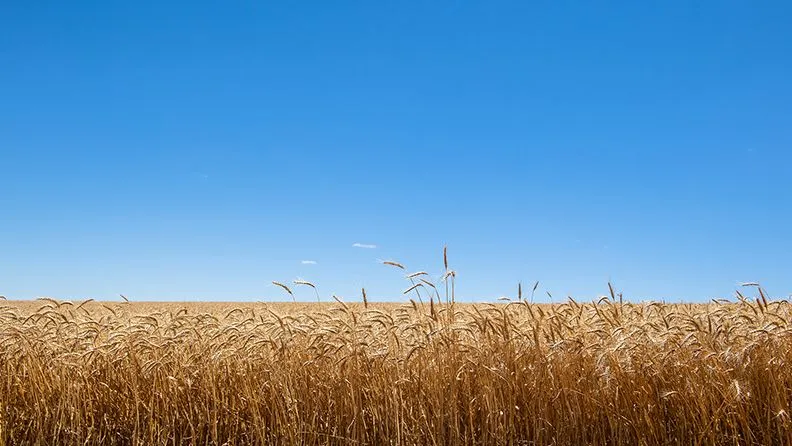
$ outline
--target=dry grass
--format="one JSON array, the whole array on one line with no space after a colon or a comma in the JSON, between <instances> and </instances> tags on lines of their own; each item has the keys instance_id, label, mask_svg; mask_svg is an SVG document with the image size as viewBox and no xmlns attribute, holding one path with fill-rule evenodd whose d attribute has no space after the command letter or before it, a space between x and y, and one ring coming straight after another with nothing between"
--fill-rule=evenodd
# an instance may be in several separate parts
<instances>
[{"instance_id":1,"label":"dry grass","mask_svg":"<svg viewBox=\"0 0 792 446\"><path fill-rule=\"evenodd\" d=\"M561 445L646 444L792 444L792 426L789 418L792 379L791 305L785 301L749 300L692 305L622 303L617 297L596 303L569 302L553 306L516 302L494 305L463 305L431 300L429 304L332 303L326 304L119 303L38 301L28 302L0 301L0 444L556 444Z\"/></svg>"}]
</instances>

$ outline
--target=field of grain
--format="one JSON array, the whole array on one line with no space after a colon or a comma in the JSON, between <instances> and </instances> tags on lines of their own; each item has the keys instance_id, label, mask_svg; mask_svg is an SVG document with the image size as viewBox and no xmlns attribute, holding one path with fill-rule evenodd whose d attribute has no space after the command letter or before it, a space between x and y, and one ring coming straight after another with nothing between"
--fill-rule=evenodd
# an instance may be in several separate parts
<instances>
[{"instance_id":1,"label":"field of grain","mask_svg":"<svg viewBox=\"0 0 792 446\"><path fill-rule=\"evenodd\" d=\"M621 302L617 295L596 302L535 305L523 299L478 305L412 301L405 304L324 303L320 304L67 302L44 299L24 302L0 301L0 445L25 444L440 444L595 445L792 444L790 401L792 397L792 307L789 302L749 298L695 305Z\"/></svg>"}]
</instances>

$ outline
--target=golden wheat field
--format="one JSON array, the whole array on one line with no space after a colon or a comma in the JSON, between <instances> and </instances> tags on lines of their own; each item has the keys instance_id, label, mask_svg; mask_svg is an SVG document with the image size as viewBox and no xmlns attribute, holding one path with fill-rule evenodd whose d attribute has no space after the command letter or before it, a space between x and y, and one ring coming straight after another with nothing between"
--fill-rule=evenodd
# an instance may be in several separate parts
<instances>
[{"instance_id":1,"label":"golden wheat field","mask_svg":"<svg viewBox=\"0 0 792 446\"><path fill-rule=\"evenodd\" d=\"M750 298L697 304L626 303L614 296L596 302L535 305L524 300L486 304L435 303L373 304L335 302L321 304L68 302L45 299L24 302L0 301L0 444L202 444L371 444L641 445L792 444L790 401L792 394L792 307L789 302Z\"/></svg>"}]
</instances>

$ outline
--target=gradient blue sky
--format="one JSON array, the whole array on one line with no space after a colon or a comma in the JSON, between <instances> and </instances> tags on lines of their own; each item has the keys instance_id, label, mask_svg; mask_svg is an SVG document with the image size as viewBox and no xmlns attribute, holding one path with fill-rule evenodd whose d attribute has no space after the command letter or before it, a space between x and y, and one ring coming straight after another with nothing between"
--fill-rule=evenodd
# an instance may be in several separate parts
<instances>
[{"instance_id":1,"label":"gradient blue sky","mask_svg":"<svg viewBox=\"0 0 792 446\"><path fill-rule=\"evenodd\" d=\"M782 1L290 2L218 2L195 0L188 2L7 2L0 16L0 293L10 297L111 298L249 300L283 297L269 281L315 280L326 299L332 291L352 301L364 285L373 297L398 299L406 285L397 271L375 263L377 259L397 259L413 270L442 271L442 246L447 243L461 297L478 300L514 294L517 282L541 281L540 297L589 299L606 292L609 279L631 299L699 300L731 295L739 281L760 281L775 297L792 293L792 81L792 3ZM353 243L376 244L376 249L352 247Z\"/></svg>"}]
</instances>

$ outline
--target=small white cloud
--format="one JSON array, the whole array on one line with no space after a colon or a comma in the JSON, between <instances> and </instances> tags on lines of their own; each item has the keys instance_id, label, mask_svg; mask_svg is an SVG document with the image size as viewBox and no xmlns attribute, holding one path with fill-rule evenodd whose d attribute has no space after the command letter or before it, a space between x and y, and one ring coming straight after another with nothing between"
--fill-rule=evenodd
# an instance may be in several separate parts
<instances>
[{"instance_id":1,"label":"small white cloud","mask_svg":"<svg viewBox=\"0 0 792 446\"><path fill-rule=\"evenodd\" d=\"M302 259L301 264L306 265L316 265L317 263L316 261L312 260L303 260Z\"/></svg>"},{"instance_id":2,"label":"small white cloud","mask_svg":"<svg viewBox=\"0 0 792 446\"><path fill-rule=\"evenodd\" d=\"M354 243L352 246L358 248L373 249L377 248L377 245L371 244Z\"/></svg>"}]
</instances>

